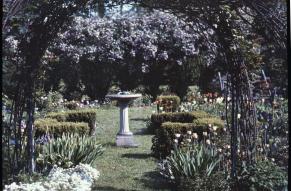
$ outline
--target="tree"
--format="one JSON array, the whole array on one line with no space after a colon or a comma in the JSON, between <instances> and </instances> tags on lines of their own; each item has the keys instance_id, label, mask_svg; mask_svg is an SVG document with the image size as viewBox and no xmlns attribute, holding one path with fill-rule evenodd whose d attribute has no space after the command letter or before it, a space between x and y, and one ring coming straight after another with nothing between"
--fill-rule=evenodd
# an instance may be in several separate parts
<instances>
[{"instance_id":1,"label":"tree","mask_svg":"<svg viewBox=\"0 0 291 191\"><path fill-rule=\"evenodd\" d=\"M177 64L185 63L189 60L197 57L198 53L205 52L205 58L209 63L215 57L213 52L216 47L213 43L210 48L202 45L208 36L207 42L211 43L211 30L204 32L203 35L198 33L196 25L190 22L186 22L174 15L162 12L155 11L141 16L124 15L113 19L93 17L89 18L76 17L70 29L59 35L60 37L50 49L54 52L61 58L63 57L68 58L78 66L81 58L86 62L92 61L103 68L107 65L114 68L114 72L107 76L104 83L107 84L109 78L117 80L122 90L132 90L141 83L145 85L147 90L155 97L157 93L158 87L162 82L165 82L164 75L167 67L171 67ZM86 73L87 77L92 79L96 71L91 70ZM85 79L84 86L91 86L91 82ZM99 78L100 84L103 78ZM152 78L156 74L160 75Z\"/></svg>"}]
</instances>

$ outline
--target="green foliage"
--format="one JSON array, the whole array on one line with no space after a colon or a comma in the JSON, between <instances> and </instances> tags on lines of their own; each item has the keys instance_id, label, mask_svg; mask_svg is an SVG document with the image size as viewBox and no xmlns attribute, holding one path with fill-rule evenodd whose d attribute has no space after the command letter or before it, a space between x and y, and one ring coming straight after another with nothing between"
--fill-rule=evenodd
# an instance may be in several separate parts
<instances>
[{"instance_id":1,"label":"green foliage","mask_svg":"<svg viewBox=\"0 0 291 191\"><path fill-rule=\"evenodd\" d=\"M223 173L219 171L219 166L220 158L218 153L211 147L207 147L203 144L199 144L188 148L186 150L181 148L175 148L171 155L167 157L164 163L165 164L160 173L167 175L165 176L173 178L177 186L177 190L226 190L226 181Z\"/></svg>"},{"instance_id":2,"label":"green foliage","mask_svg":"<svg viewBox=\"0 0 291 191\"><path fill-rule=\"evenodd\" d=\"M40 111L49 112L55 111L62 106L60 106L60 105L63 99L63 97L61 93L57 91L50 91L47 93L46 93L42 91L37 91L36 94L36 105L39 109Z\"/></svg>"},{"instance_id":3,"label":"green foliage","mask_svg":"<svg viewBox=\"0 0 291 191\"><path fill-rule=\"evenodd\" d=\"M177 96L173 95L170 95L166 96L159 96L157 97L158 103L158 107L162 107L164 108L163 110L167 112L173 112L177 111L178 108L181 102L180 98Z\"/></svg>"},{"instance_id":4,"label":"green foliage","mask_svg":"<svg viewBox=\"0 0 291 191\"><path fill-rule=\"evenodd\" d=\"M248 165L244 164L239 168L238 175L238 185L241 189L243 191L250 191L248 190L255 191L264 190L268 191L287 190L288 181L287 180L287 173L271 161L257 161L257 163L253 165Z\"/></svg>"},{"instance_id":5,"label":"green foliage","mask_svg":"<svg viewBox=\"0 0 291 191\"><path fill-rule=\"evenodd\" d=\"M188 149L185 151L182 149L176 148L172 153L167 159L169 161L171 169L175 178L180 177L192 177L197 174L204 176L210 176L214 171L218 169L218 164L220 161L218 153L212 148L207 147L202 144L198 145L197 147L197 145L192 148Z\"/></svg>"},{"instance_id":6,"label":"green foliage","mask_svg":"<svg viewBox=\"0 0 291 191\"><path fill-rule=\"evenodd\" d=\"M96 137L74 134L63 134L62 136L44 145L41 145L39 149L39 154L37 160L38 165L51 167L55 164L64 168L69 168L69 167L78 165L80 163L88 164L92 164L96 160L98 156L102 154L104 150L101 144L99 144Z\"/></svg>"},{"instance_id":7,"label":"green foliage","mask_svg":"<svg viewBox=\"0 0 291 191\"><path fill-rule=\"evenodd\" d=\"M206 125L204 124L208 121L207 120L210 122L215 122L215 124L219 124L220 127L222 122L222 121L213 117L209 114L203 111L194 111L192 112L180 112L168 113L152 114L151 117L151 123L148 127L148 131L152 133L154 133L156 129L158 129L160 128L162 123L167 122L174 122L187 123L191 123L195 122L198 126L201 125ZM201 118L208 118L210 119L201 120L196 120ZM210 123L205 124L207 125Z\"/></svg>"},{"instance_id":8,"label":"green foliage","mask_svg":"<svg viewBox=\"0 0 291 191\"><path fill-rule=\"evenodd\" d=\"M194 120L194 123L198 126L207 126L209 124L216 126L221 130L224 126L224 122L220 119L215 117L206 117L204 118L199 118Z\"/></svg>"},{"instance_id":9,"label":"green foliage","mask_svg":"<svg viewBox=\"0 0 291 191\"><path fill-rule=\"evenodd\" d=\"M87 109L85 110L74 110L63 112L57 112L49 113L47 114L47 118L51 118L61 122L87 122L90 128L90 133L91 135L94 134L96 126L96 111L91 109Z\"/></svg>"},{"instance_id":10,"label":"green foliage","mask_svg":"<svg viewBox=\"0 0 291 191\"><path fill-rule=\"evenodd\" d=\"M43 119L40 119L36 120L34 124L35 126L35 137L39 137L46 134L47 133L51 134L55 137L60 137L62 134L67 133L68 133L89 134L89 130L90 130L87 123L66 122L60 122L55 119L47 118Z\"/></svg>"},{"instance_id":11,"label":"green foliage","mask_svg":"<svg viewBox=\"0 0 291 191\"><path fill-rule=\"evenodd\" d=\"M161 128L157 129L156 131L156 135L153 137L152 142L153 143L152 148L151 148L153 152L155 157L160 158L164 158L170 154L172 149L173 149L174 144L175 134L186 134L188 130L189 131L193 132L191 133L197 133L201 138L204 131L205 132L209 132L209 128L208 125L204 126L198 126L197 124L193 123L188 123L166 122L161 125ZM218 127L218 133L223 131L219 129L223 129Z\"/></svg>"},{"instance_id":12,"label":"green foliage","mask_svg":"<svg viewBox=\"0 0 291 191\"><path fill-rule=\"evenodd\" d=\"M189 89L188 87L192 84L194 83L196 84L200 75L200 68L204 63L205 65L205 61L202 60L202 55L200 59L200 57L193 59L188 59L184 61L182 65L174 64L168 73L170 91L175 93L182 99L184 99Z\"/></svg>"},{"instance_id":13,"label":"green foliage","mask_svg":"<svg viewBox=\"0 0 291 191\"><path fill-rule=\"evenodd\" d=\"M78 103L74 101L71 101L64 103L64 106L70 110L76 110L78 107Z\"/></svg>"}]
</instances>

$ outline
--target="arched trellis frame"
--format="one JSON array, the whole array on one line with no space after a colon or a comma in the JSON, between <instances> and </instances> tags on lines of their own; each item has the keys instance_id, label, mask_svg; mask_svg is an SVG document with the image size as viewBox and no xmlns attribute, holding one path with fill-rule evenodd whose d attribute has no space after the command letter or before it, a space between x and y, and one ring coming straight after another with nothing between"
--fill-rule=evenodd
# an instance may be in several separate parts
<instances>
[{"instance_id":1,"label":"arched trellis frame","mask_svg":"<svg viewBox=\"0 0 291 191\"><path fill-rule=\"evenodd\" d=\"M224 51L227 56L225 61L228 63L228 89L230 93L225 96L230 95L231 99L231 120L228 122L232 136L232 167L233 165L232 175L235 176L235 168L237 160L237 151L238 147L243 151L244 149L247 154L245 160L251 163L255 161L255 142L257 134L256 125L255 107L252 96L252 92L245 63L239 52L232 52L229 48L233 41L230 30L230 26L226 23L222 23L223 27L217 29L216 32L221 33L219 41L223 46ZM21 72L24 73L24 79L19 77L19 87L15 90L14 108L12 113L10 122L15 128L15 132L19 132L20 128L20 122L24 109L29 114L28 127L29 131L28 134L31 139L31 135L34 111L33 112L34 98L33 100L35 88L30 84L34 84L37 79L35 74L40 66L40 60L43 55L51 39L53 39L58 31L74 12L83 7L85 1L76 1L80 6L69 11L66 9L61 9L59 5L49 6L51 12L44 9L44 11L32 26L30 33L35 35L32 41L23 44L28 54L23 56L26 60L24 64L23 71L20 67ZM206 22L210 28L213 23L212 13L222 11L221 7L226 5L238 13L238 8L243 9L247 15L251 16L253 14L266 22L262 22L262 26L269 29L274 35L274 41L277 46L282 48L286 47L286 23L281 21L280 14L270 9L268 3L273 3L270 1L256 1L246 0L242 1L208 0L193 1L185 0L161 0L157 1L149 0L113 0L109 6L134 2L150 8L171 10L175 14L184 16L189 20L195 21L197 18ZM4 29L8 22L10 16L17 13L19 9L25 5L27 1L17 0L12 2L11 9L2 27ZM29 54L29 50L33 52L33 47L37 47L37 51L33 53L35 56ZM249 22L242 15L238 14L247 24ZM47 23L43 22L48 15L50 15ZM33 151L29 149L30 157ZM31 140L27 143L32 146ZM45 31L50 31L50 33L45 33ZM31 163L29 167L32 169Z\"/></svg>"},{"instance_id":2,"label":"arched trellis frame","mask_svg":"<svg viewBox=\"0 0 291 191\"><path fill-rule=\"evenodd\" d=\"M206 25L217 33L218 43L224 56L225 68L227 75L227 86L225 90L225 101L229 96L232 100L226 103L226 114L227 126L231 135L231 177L237 177L237 167L243 160L248 164L256 163L256 145L258 133L256 122L256 109L253 96L251 82L249 78L249 73L246 61L243 56L242 50L239 50L239 47L231 30L233 25L224 21L228 19L226 11L222 8L227 6L230 11L234 11L239 18L246 24L255 30L262 28L270 32L274 38L270 39L262 34L265 38L273 42L277 48L286 49L286 38L287 34L286 25L286 15L280 13L274 9L270 8L270 4L275 3L285 3L281 1L252 1L246 0L242 1L208 0L199 1L179 0L172 1L166 0L162 0L156 1L150 0L138 1L133 2L139 3L143 6L155 9L167 10L173 13L183 17L193 22L202 20ZM244 14L263 21L259 27L245 19ZM221 17L218 28L212 26L217 23L213 17L214 13L219 13ZM203 32L203 26L198 26ZM229 47L235 47L238 49L232 49ZM127 3L134 1L128 0ZM115 2L121 2L117 0Z\"/></svg>"}]
</instances>

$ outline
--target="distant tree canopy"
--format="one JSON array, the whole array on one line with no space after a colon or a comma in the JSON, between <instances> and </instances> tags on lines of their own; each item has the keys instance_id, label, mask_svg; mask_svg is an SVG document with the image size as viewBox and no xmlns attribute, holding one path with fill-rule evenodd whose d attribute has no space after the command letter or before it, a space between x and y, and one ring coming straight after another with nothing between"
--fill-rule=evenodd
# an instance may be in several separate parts
<instances>
[{"instance_id":1,"label":"distant tree canopy","mask_svg":"<svg viewBox=\"0 0 291 191\"><path fill-rule=\"evenodd\" d=\"M59 37L46 52L56 58L60 65L64 65L63 69L72 66L81 75L72 75L68 73L64 73L63 79L70 75L74 80L79 76L85 88L85 93L94 99L103 99L109 89L112 82L117 82L122 90L132 90L142 83L155 98L157 92L153 90L163 83L167 83L171 84L172 90L182 96L186 94L188 85L196 78L197 81L198 69L202 63L211 63L215 57L216 51L216 45L211 40L212 30L204 31L202 35L197 29L196 23L186 22L171 14L155 11L141 16L131 15L124 15L115 19L107 18L92 17L90 18L76 17L70 27L64 33L60 33ZM183 90L178 90L179 85L184 86ZM196 64L199 58L199 64Z\"/></svg>"}]
</instances>

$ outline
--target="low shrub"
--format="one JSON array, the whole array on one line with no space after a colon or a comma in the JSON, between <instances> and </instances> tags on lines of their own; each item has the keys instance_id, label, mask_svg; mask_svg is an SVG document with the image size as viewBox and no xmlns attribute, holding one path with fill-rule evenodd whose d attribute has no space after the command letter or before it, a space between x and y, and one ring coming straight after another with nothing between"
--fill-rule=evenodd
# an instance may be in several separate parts
<instances>
[{"instance_id":1,"label":"low shrub","mask_svg":"<svg viewBox=\"0 0 291 191\"><path fill-rule=\"evenodd\" d=\"M166 113L152 114L151 117L151 123L148 127L148 131L152 133L154 133L156 129L159 129L162 123L167 122L175 122L186 123L190 123L194 122L195 119L207 117L211 117L212 116L203 111L195 111L193 112L182 112Z\"/></svg>"},{"instance_id":2,"label":"low shrub","mask_svg":"<svg viewBox=\"0 0 291 191\"><path fill-rule=\"evenodd\" d=\"M154 156L158 158L164 158L170 154L174 144L175 134L187 134L187 131L191 131L191 133L197 133L201 141L201 139L203 132L209 132L211 128L207 125L198 125L195 123L182 123L170 122L166 122L162 124L160 128L156 130L156 135L153 137L152 142L153 144L151 149L152 149ZM222 128L218 127L217 132L222 132Z\"/></svg>"},{"instance_id":3,"label":"low shrub","mask_svg":"<svg viewBox=\"0 0 291 191\"><path fill-rule=\"evenodd\" d=\"M194 123L198 126L208 126L206 125L210 124L214 126L217 126L219 130L223 130L222 129L224 126L224 121L223 121L220 119L216 117L207 117L209 118L205 117L207 118L198 118L194 120Z\"/></svg>"},{"instance_id":4,"label":"low shrub","mask_svg":"<svg viewBox=\"0 0 291 191\"><path fill-rule=\"evenodd\" d=\"M87 123L64 122L60 122L55 119L47 118L43 118L45 119L39 119L35 121L34 126L35 124L35 129L34 136L36 137L40 137L48 133L49 134L54 136L55 137L59 137L64 133L72 133L85 134L89 134L90 129Z\"/></svg>"},{"instance_id":5,"label":"low shrub","mask_svg":"<svg viewBox=\"0 0 291 191\"><path fill-rule=\"evenodd\" d=\"M168 113L152 114L151 117L151 126L149 130L150 132L154 133L155 129L159 129L162 123L167 122L171 122L190 123L196 123L198 126L212 124L216 126L223 127L224 125L223 121L222 120L211 115L203 111L194 111L192 112L180 112Z\"/></svg>"},{"instance_id":6,"label":"low shrub","mask_svg":"<svg viewBox=\"0 0 291 191\"><path fill-rule=\"evenodd\" d=\"M162 107L164 108L161 110L168 112L174 112L178 110L179 106L181 101L179 97L174 95L169 95L165 96L158 96L157 98L158 106L158 110L161 106Z\"/></svg>"},{"instance_id":7,"label":"low shrub","mask_svg":"<svg viewBox=\"0 0 291 191\"><path fill-rule=\"evenodd\" d=\"M46 118L50 118L55 119L60 122L87 122L90 128L90 135L92 135L95 133L96 125L96 111L91 109L87 109L85 110L74 110L63 112L57 112L49 113Z\"/></svg>"},{"instance_id":8,"label":"low shrub","mask_svg":"<svg viewBox=\"0 0 291 191\"><path fill-rule=\"evenodd\" d=\"M274 163L270 161L266 160L265 161L261 160L260 160L255 164L246 166L245 164L240 167L238 171L238 186L242 191L253 190L275 191L276 190L288 190L287 185L288 187L288 179L287 172L286 172L279 167Z\"/></svg>"},{"instance_id":9,"label":"low shrub","mask_svg":"<svg viewBox=\"0 0 291 191\"><path fill-rule=\"evenodd\" d=\"M55 165L65 168L68 168L77 165L81 163L88 164L92 164L96 160L98 156L102 154L104 150L102 146L98 141L96 137L83 135L73 134L63 134L62 136L56 139L51 140L49 143L42 145L38 146L38 151L39 155L37 159L37 164L42 167L42 169L54 167L52 166Z\"/></svg>"}]
</instances>

